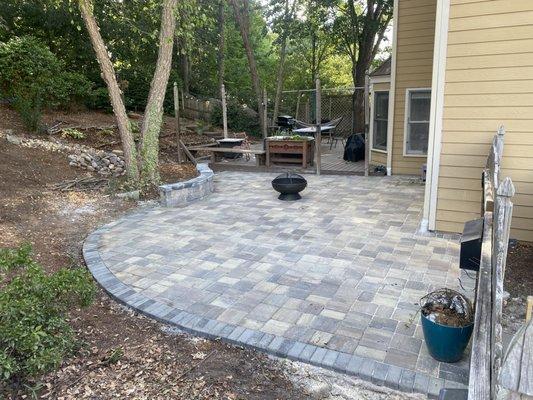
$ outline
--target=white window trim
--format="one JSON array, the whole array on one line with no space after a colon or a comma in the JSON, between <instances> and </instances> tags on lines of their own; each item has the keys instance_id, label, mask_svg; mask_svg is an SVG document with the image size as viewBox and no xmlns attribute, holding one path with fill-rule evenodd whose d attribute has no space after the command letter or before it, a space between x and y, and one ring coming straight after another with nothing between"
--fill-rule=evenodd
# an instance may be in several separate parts
<instances>
[{"instance_id":1,"label":"white window trim","mask_svg":"<svg viewBox=\"0 0 533 400\"><path fill-rule=\"evenodd\" d=\"M387 175L391 176L393 172L392 167L394 131L395 106L396 92L396 64L398 36L398 25L397 21L399 21L399 0L394 0L393 5L393 32L392 43L391 66L391 75L389 95L389 105L387 149Z\"/></svg>"},{"instance_id":2,"label":"white window trim","mask_svg":"<svg viewBox=\"0 0 533 400\"><path fill-rule=\"evenodd\" d=\"M388 93L390 97L390 90L373 90L372 93L372 98L371 107L370 114L371 112L370 128L370 132L371 132L369 140L370 140L370 150L376 152L386 154L388 153L387 148L388 150L388 124L387 127L387 144L385 149L374 148L373 144L374 130L374 119L375 104L376 98L375 93Z\"/></svg>"},{"instance_id":3,"label":"white window trim","mask_svg":"<svg viewBox=\"0 0 533 400\"><path fill-rule=\"evenodd\" d=\"M391 81L391 76L389 75L384 75L382 76L378 76L370 77L370 81L371 87L373 84L380 83L390 83Z\"/></svg>"},{"instance_id":4,"label":"white window trim","mask_svg":"<svg viewBox=\"0 0 533 400\"><path fill-rule=\"evenodd\" d=\"M403 147L403 156L406 157L423 158L427 158L427 154L411 154L407 152L407 144L408 122L408 116L410 111L409 108L410 104L409 103L409 96L411 92L422 91L431 91L431 87L427 88L407 88L405 94L405 100L404 123ZM429 131L428 133L428 140L429 138Z\"/></svg>"}]
</instances>

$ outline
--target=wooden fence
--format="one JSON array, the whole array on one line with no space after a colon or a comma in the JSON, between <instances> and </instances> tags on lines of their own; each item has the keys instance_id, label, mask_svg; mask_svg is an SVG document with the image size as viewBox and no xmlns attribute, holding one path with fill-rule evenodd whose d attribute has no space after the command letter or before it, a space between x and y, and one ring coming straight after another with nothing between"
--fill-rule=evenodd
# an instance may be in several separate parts
<instances>
[{"instance_id":1,"label":"wooden fence","mask_svg":"<svg viewBox=\"0 0 533 400\"><path fill-rule=\"evenodd\" d=\"M511 199L514 195L515 189L510 177L500 181L501 164L504 142L504 128L502 126L494 138L483 173L482 184L483 184L482 215L484 222L480 266L477 280L475 304L476 308L472 341L472 353L470 363L470 370L468 400L519 399L533 394L533 368L532 363L533 341L533 323L529 321L513 340L516 346L511 345L505 357L503 353L502 327L501 322L504 290L503 286L513 206ZM532 345L529 351L525 346L528 342Z\"/></svg>"},{"instance_id":2,"label":"wooden fence","mask_svg":"<svg viewBox=\"0 0 533 400\"><path fill-rule=\"evenodd\" d=\"M196 120L202 120L207 122L211 121L211 115L213 111L214 100L203 100L195 97L191 95L181 93L181 98L182 116L189 119Z\"/></svg>"}]
</instances>

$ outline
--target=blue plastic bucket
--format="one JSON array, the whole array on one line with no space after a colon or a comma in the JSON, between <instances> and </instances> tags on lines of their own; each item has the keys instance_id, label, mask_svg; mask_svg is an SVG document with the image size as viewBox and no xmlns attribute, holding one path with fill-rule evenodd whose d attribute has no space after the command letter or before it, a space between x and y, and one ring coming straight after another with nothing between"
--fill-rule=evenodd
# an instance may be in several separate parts
<instances>
[{"instance_id":1,"label":"blue plastic bucket","mask_svg":"<svg viewBox=\"0 0 533 400\"><path fill-rule=\"evenodd\" d=\"M439 324L430 320L421 313L421 319L422 327L427 347L429 352L432 357L439 361L450 363L456 362L461 359L468 344L473 330L473 323L462 327L454 327Z\"/></svg>"}]
</instances>

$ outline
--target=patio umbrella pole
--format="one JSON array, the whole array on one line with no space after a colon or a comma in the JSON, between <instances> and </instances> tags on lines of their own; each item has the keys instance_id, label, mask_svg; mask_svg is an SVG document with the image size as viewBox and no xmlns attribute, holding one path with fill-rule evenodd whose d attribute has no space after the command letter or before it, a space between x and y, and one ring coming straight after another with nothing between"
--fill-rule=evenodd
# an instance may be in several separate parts
<instances>
[{"instance_id":1,"label":"patio umbrella pole","mask_svg":"<svg viewBox=\"0 0 533 400\"><path fill-rule=\"evenodd\" d=\"M369 105L369 73L368 69L365 73L364 101L365 130L364 136L365 146L365 156L364 175L365 177L369 176L369 127L370 117L369 110L370 112Z\"/></svg>"},{"instance_id":2,"label":"patio umbrella pole","mask_svg":"<svg viewBox=\"0 0 533 400\"><path fill-rule=\"evenodd\" d=\"M316 100L315 98L316 108L315 116L316 122L316 135L315 139L316 155L316 173L319 177L321 173L321 89L320 80L318 77L316 80Z\"/></svg>"},{"instance_id":3,"label":"patio umbrella pole","mask_svg":"<svg viewBox=\"0 0 533 400\"><path fill-rule=\"evenodd\" d=\"M226 139L228 138L227 117L227 107L226 100L225 85L221 83L221 98L223 126L223 130L224 138Z\"/></svg>"}]
</instances>

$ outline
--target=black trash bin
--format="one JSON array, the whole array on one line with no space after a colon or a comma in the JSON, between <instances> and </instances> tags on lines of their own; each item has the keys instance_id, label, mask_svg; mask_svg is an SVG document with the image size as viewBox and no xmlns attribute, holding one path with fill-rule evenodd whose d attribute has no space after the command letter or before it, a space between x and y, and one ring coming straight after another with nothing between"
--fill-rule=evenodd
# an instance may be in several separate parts
<instances>
[{"instance_id":1,"label":"black trash bin","mask_svg":"<svg viewBox=\"0 0 533 400\"><path fill-rule=\"evenodd\" d=\"M348 137L344 150L344 155L343 159L346 161L350 161L355 162L365 159L365 146L364 137L360 134L353 134Z\"/></svg>"}]
</instances>

